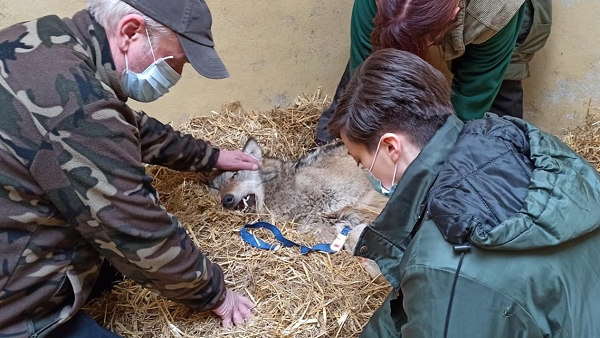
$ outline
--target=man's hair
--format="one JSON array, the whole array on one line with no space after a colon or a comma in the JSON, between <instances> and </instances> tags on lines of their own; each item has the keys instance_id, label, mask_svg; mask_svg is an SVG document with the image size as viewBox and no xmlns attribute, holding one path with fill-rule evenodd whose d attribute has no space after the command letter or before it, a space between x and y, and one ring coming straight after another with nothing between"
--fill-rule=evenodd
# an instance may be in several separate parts
<instances>
[{"instance_id":1,"label":"man's hair","mask_svg":"<svg viewBox=\"0 0 600 338\"><path fill-rule=\"evenodd\" d=\"M143 17L146 23L153 44L158 44L161 39L177 38L175 32L171 29L144 14L128 4L120 0L87 0L87 8L90 13L95 19L109 34L115 32L119 22L124 17L131 14L139 15Z\"/></svg>"},{"instance_id":2,"label":"man's hair","mask_svg":"<svg viewBox=\"0 0 600 338\"><path fill-rule=\"evenodd\" d=\"M379 49L394 48L410 52L429 62L429 48L430 44L436 44L456 26L454 11L459 5L457 0L378 0L378 10L374 20L374 29L371 35L371 39L374 51Z\"/></svg>"},{"instance_id":3,"label":"man's hair","mask_svg":"<svg viewBox=\"0 0 600 338\"><path fill-rule=\"evenodd\" d=\"M450 100L451 92L450 87L442 73L420 58L410 53L394 49L383 49L375 52L357 69L352 79L343 92L328 128L331 134L338 136L342 133L352 142L364 145L371 151L375 150L382 135L389 132L397 132L406 135L411 143L420 148L424 147L442 126L450 115L455 114Z\"/></svg>"}]
</instances>

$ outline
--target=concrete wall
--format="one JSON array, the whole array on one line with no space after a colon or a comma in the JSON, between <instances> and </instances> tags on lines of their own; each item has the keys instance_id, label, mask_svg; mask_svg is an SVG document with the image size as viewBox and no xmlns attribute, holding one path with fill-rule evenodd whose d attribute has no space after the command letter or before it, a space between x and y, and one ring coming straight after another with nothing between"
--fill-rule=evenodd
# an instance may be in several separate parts
<instances>
[{"instance_id":1,"label":"concrete wall","mask_svg":"<svg viewBox=\"0 0 600 338\"><path fill-rule=\"evenodd\" d=\"M184 78L167 96L152 104L132 104L135 108L142 109L165 122L173 121L176 125L191 115L208 113L212 110L219 110L223 103L240 100L246 108L264 109L289 103L302 91L312 92L321 85L325 93L332 95L345 66L349 45L349 21L353 0L247 0L243 1L223 0L208 0L214 19L213 29L218 50L232 76L225 80L207 80L198 75L188 65L184 73ZM532 67L533 77L525 81L526 118L547 130L558 133L566 126L582 122L589 107L600 106L600 0L554 0L554 30L544 50L536 55ZM84 7L85 0L28 0L19 2L0 0L0 27L50 13L67 16Z\"/></svg>"},{"instance_id":2,"label":"concrete wall","mask_svg":"<svg viewBox=\"0 0 600 338\"><path fill-rule=\"evenodd\" d=\"M525 118L535 123L543 129L559 134L563 128L584 122L587 112L600 114L600 64L600 0L553 0L553 24L552 33L544 49L538 53L532 63L532 78L525 80L524 84L525 96Z\"/></svg>"},{"instance_id":3,"label":"concrete wall","mask_svg":"<svg viewBox=\"0 0 600 338\"><path fill-rule=\"evenodd\" d=\"M240 100L246 108L267 109L277 105L285 105L294 100L301 91L313 92L321 85L326 93L333 93L344 69L349 47L349 21L353 0L243 0L207 0L213 15L213 31L217 50L231 74L230 78L222 80L208 80L197 74L188 64L185 69L182 80L170 93L156 102L148 104L131 103L134 108L141 109L165 122L172 121L177 125L191 115L205 114L213 110L219 110L223 103ZM85 0L29 0L18 2L7 0L0 0L0 26L4 27L13 23L31 19L48 14L68 16L85 7Z\"/></svg>"}]
</instances>

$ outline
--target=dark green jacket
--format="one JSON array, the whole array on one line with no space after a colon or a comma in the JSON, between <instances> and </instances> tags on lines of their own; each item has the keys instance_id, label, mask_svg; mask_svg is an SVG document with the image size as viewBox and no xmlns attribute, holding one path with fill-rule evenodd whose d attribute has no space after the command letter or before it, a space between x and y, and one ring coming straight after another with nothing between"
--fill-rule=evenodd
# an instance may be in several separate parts
<instances>
[{"instance_id":1,"label":"dark green jacket","mask_svg":"<svg viewBox=\"0 0 600 338\"><path fill-rule=\"evenodd\" d=\"M558 139L519 119L487 117L464 125L453 115L405 172L387 206L372 226L366 228L359 241L356 254L376 261L393 288L391 294L364 329L362 337L443 337L446 329L449 337L597 337L600 332L600 207L600 175L592 166ZM461 251L466 244L471 250Z\"/></svg>"}]
</instances>

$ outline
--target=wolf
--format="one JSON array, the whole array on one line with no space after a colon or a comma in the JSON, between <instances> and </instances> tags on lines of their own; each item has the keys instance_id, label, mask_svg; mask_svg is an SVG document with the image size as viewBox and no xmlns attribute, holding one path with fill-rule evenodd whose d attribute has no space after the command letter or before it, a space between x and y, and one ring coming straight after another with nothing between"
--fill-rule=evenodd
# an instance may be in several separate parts
<instances>
[{"instance_id":1,"label":"wolf","mask_svg":"<svg viewBox=\"0 0 600 338\"><path fill-rule=\"evenodd\" d=\"M244 152L252 156L260 162L260 169L256 171L223 172L212 181L211 187L225 208L242 212L268 212L287 221L292 221L299 224L298 231L311 232L322 242L331 243L345 226L352 229L347 238L343 248L353 253L360 235L364 228L373 221L389 200L372 189L371 185L341 142L320 147L296 161L285 161L273 157L263 156L263 151L254 138L250 137L243 148ZM375 262L360 258L359 262L369 275L374 278L380 277L380 271Z\"/></svg>"}]
</instances>

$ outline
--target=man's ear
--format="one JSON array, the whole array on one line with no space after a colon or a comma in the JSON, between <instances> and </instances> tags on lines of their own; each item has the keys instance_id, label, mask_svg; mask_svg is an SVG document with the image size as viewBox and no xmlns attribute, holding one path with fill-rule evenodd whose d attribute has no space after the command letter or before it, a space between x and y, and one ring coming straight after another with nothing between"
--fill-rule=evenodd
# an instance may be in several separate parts
<instances>
[{"instance_id":1,"label":"man's ear","mask_svg":"<svg viewBox=\"0 0 600 338\"><path fill-rule=\"evenodd\" d=\"M144 19L142 16L135 14L129 14L122 18L117 25L115 32L117 40L117 46L123 53L127 52L129 48L131 43L137 40L142 38L147 39L146 34L146 24Z\"/></svg>"},{"instance_id":2,"label":"man's ear","mask_svg":"<svg viewBox=\"0 0 600 338\"><path fill-rule=\"evenodd\" d=\"M243 151L248 154L252 156L257 160L262 160L262 150L258 143L257 142L253 137L250 137L243 148Z\"/></svg>"}]
</instances>

